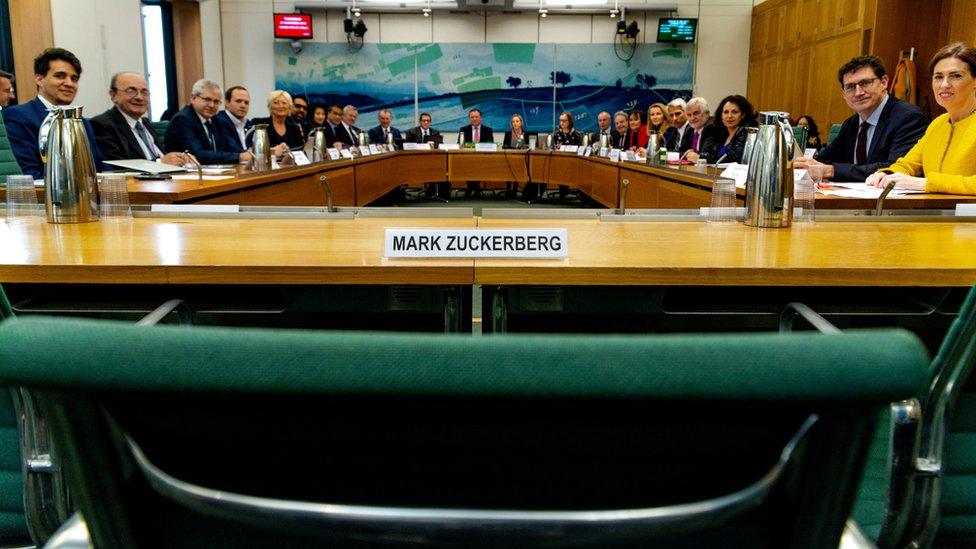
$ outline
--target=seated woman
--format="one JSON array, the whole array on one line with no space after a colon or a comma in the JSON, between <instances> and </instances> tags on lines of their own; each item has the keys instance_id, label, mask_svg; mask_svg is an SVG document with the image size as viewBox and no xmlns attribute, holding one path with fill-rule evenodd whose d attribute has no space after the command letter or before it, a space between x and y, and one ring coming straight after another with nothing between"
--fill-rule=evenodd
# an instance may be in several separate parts
<instances>
[{"instance_id":1,"label":"seated woman","mask_svg":"<svg viewBox=\"0 0 976 549\"><path fill-rule=\"evenodd\" d=\"M317 104L312 106L311 121L312 119L312 127L319 127L325 124L327 118L327 114L326 107Z\"/></svg>"},{"instance_id":2,"label":"seated woman","mask_svg":"<svg viewBox=\"0 0 976 549\"><path fill-rule=\"evenodd\" d=\"M884 187L893 181L896 188L956 194L976 195L976 104L976 50L960 41L943 47L933 57L929 65L935 99L947 112L931 122L922 138L896 163L868 177L866 184Z\"/></svg>"},{"instance_id":3,"label":"seated woman","mask_svg":"<svg viewBox=\"0 0 976 549\"><path fill-rule=\"evenodd\" d=\"M528 148L528 135L524 130L524 120L520 114L512 114L510 121L510 130L504 133L502 149L524 149Z\"/></svg>"},{"instance_id":4,"label":"seated woman","mask_svg":"<svg viewBox=\"0 0 976 549\"><path fill-rule=\"evenodd\" d=\"M700 157L706 159L710 163L722 162L733 163L741 163L747 136L746 127L755 127L756 116L752 105L746 98L740 95L731 95L722 99L717 108L718 116L714 118L712 122L714 130L706 136L700 150Z\"/></svg>"},{"instance_id":5,"label":"seated woman","mask_svg":"<svg viewBox=\"0 0 976 549\"><path fill-rule=\"evenodd\" d=\"M628 116L628 122L629 130L625 145L625 150L640 152L646 149L648 142L648 133L645 124L643 111L639 109L633 109Z\"/></svg>"},{"instance_id":6,"label":"seated woman","mask_svg":"<svg viewBox=\"0 0 976 549\"><path fill-rule=\"evenodd\" d=\"M274 90L269 94L267 104L271 116L266 118L257 118L253 119L253 124L268 124L268 135L273 154L277 157L281 157L288 153L290 149L303 148L305 140L301 128L289 118L294 109L291 95L282 90ZM248 137L247 141L249 148L253 142L253 132Z\"/></svg>"},{"instance_id":7,"label":"seated woman","mask_svg":"<svg viewBox=\"0 0 976 549\"><path fill-rule=\"evenodd\" d=\"M527 149L529 146L528 139L528 135L524 130L524 120L520 114L513 114L510 119L510 130L504 133L502 149ZM518 188L518 182L506 182L506 198L515 198Z\"/></svg>"},{"instance_id":8,"label":"seated woman","mask_svg":"<svg viewBox=\"0 0 976 549\"><path fill-rule=\"evenodd\" d=\"M655 103L648 108L647 115L647 132L649 137L652 134L656 134L659 147L664 146L673 131L677 131L671 127L667 111L667 106L662 103Z\"/></svg>"},{"instance_id":9,"label":"seated woman","mask_svg":"<svg viewBox=\"0 0 976 549\"><path fill-rule=\"evenodd\" d=\"M574 123L574 117L570 112L564 111L559 116L559 125L558 129L554 134L553 141L555 146L566 145L579 145L583 142L581 133L575 130Z\"/></svg>"},{"instance_id":10,"label":"seated woman","mask_svg":"<svg viewBox=\"0 0 976 549\"><path fill-rule=\"evenodd\" d=\"M823 147L820 136L818 127L814 119L809 115L804 115L797 119L796 126L803 126L807 128L807 141L804 148L818 150Z\"/></svg>"}]
</instances>

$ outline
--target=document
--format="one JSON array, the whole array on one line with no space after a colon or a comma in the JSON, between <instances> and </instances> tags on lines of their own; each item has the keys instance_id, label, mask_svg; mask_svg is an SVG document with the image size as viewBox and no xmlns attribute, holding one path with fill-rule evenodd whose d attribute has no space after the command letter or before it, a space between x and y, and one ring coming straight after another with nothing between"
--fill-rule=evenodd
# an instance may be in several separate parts
<instances>
[{"instance_id":1,"label":"document","mask_svg":"<svg viewBox=\"0 0 976 549\"><path fill-rule=\"evenodd\" d=\"M130 160L107 160L103 163L121 167L128 169L145 173L157 174L164 173L182 172L186 170L181 166L174 166L158 162L142 159L132 159Z\"/></svg>"},{"instance_id":2,"label":"document","mask_svg":"<svg viewBox=\"0 0 976 549\"><path fill-rule=\"evenodd\" d=\"M857 198L878 199L882 193L884 189L862 183L831 183L829 187L825 189L819 189L818 192L822 194L827 195L851 198ZM917 191L901 189L895 189L887 196L905 196L917 194L926 194L922 191Z\"/></svg>"}]
</instances>

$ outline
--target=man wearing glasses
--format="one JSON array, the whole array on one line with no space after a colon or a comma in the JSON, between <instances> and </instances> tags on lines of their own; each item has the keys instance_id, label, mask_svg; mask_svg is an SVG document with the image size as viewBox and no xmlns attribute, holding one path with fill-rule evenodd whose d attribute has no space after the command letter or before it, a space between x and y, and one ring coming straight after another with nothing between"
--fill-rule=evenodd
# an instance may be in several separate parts
<instances>
[{"instance_id":1,"label":"man wearing glasses","mask_svg":"<svg viewBox=\"0 0 976 549\"><path fill-rule=\"evenodd\" d=\"M16 100L14 84L14 74L1 70L0 71L0 109L13 105L14 105Z\"/></svg>"},{"instance_id":2,"label":"man wearing glasses","mask_svg":"<svg viewBox=\"0 0 976 549\"><path fill-rule=\"evenodd\" d=\"M225 164L248 163L252 158L251 152L243 150L240 141L231 137L234 133L233 128L227 128L215 117L222 102L221 86L212 80L202 79L194 83L191 93L190 105L181 109L172 119L164 138L166 152L182 152L187 151L197 158L201 164Z\"/></svg>"},{"instance_id":3,"label":"man wearing glasses","mask_svg":"<svg viewBox=\"0 0 976 549\"><path fill-rule=\"evenodd\" d=\"M900 100L888 94L887 89L889 80L882 60L875 56L860 56L854 58L838 70L838 77L844 98L848 105L856 114L845 120L837 137L814 158L798 157L793 167L800 168L819 163L824 163L824 178L840 181L864 181L870 174L893 163L907 152L924 134L928 121L917 106Z\"/></svg>"},{"instance_id":4,"label":"man wearing glasses","mask_svg":"<svg viewBox=\"0 0 976 549\"><path fill-rule=\"evenodd\" d=\"M183 151L164 153L159 146L155 135L145 116L148 110L150 94L146 80L141 75L130 72L123 72L113 75L111 80L109 94L114 106L91 120L97 142L105 160L144 159L182 167L189 160Z\"/></svg>"},{"instance_id":5,"label":"man wearing glasses","mask_svg":"<svg viewBox=\"0 0 976 549\"><path fill-rule=\"evenodd\" d=\"M71 105L77 93L81 72L81 64L77 57L69 51L59 48L48 48L34 59L34 76L38 94L36 98L25 103L3 109L2 115L7 131L12 151L22 172L37 179L43 178L44 166L39 151L38 140L40 128L51 107ZM97 170L103 171L102 159L90 124L85 120L84 124Z\"/></svg>"}]
</instances>

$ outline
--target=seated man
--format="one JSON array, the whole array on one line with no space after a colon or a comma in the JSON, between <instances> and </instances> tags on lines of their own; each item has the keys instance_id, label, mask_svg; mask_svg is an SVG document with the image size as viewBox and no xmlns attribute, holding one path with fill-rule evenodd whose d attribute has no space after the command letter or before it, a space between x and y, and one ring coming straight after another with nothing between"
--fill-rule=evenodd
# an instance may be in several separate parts
<instances>
[{"instance_id":1,"label":"seated man","mask_svg":"<svg viewBox=\"0 0 976 549\"><path fill-rule=\"evenodd\" d=\"M346 105L342 110L342 119L341 123L337 128L335 148L359 146L359 136L363 131L354 125L358 118L358 109L351 105Z\"/></svg>"},{"instance_id":2,"label":"seated man","mask_svg":"<svg viewBox=\"0 0 976 549\"><path fill-rule=\"evenodd\" d=\"M610 133L610 144L611 148L620 149L625 149L630 130L628 120L628 115L622 111L617 111L613 117L614 128Z\"/></svg>"},{"instance_id":3,"label":"seated man","mask_svg":"<svg viewBox=\"0 0 976 549\"><path fill-rule=\"evenodd\" d=\"M688 144L685 149L690 148L690 132L688 131L691 127L686 116L685 111L687 104L684 99L677 98L668 103L667 107L671 128L675 131L671 131L667 134L665 145L668 151L676 151L682 153L681 146L685 139L685 135L689 133Z\"/></svg>"},{"instance_id":4,"label":"seated man","mask_svg":"<svg viewBox=\"0 0 976 549\"><path fill-rule=\"evenodd\" d=\"M2 70L0 70L0 109L17 104L14 85L15 78L13 74Z\"/></svg>"},{"instance_id":5,"label":"seated man","mask_svg":"<svg viewBox=\"0 0 976 549\"><path fill-rule=\"evenodd\" d=\"M241 143L242 148L247 148L247 144L246 133L253 124L252 120L247 117L249 110L250 98L248 90L244 86L237 85L229 88L224 94L225 100L225 110L220 111L216 116L215 120L223 122L225 128L230 127L233 131L232 137Z\"/></svg>"},{"instance_id":6,"label":"seated man","mask_svg":"<svg viewBox=\"0 0 976 549\"><path fill-rule=\"evenodd\" d=\"M309 105L308 101L305 97L296 95L293 99L293 112L291 116L302 131L303 137L308 135L308 131L313 127L313 122L308 115L308 111Z\"/></svg>"},{"instance_id":7,"label":"seated man","mask_svg":"<svg viewBox=\"0 0 976 549\"><path fill-rule=\"evenodd\" d=\"M253 154L244 150L239 141L232 138L235 131L214 120L222 100L221 88L216 82L202 78L193 84L190 105L180 110L172 119L165 136L165 145L167 152L180 152L187 151L193 155L203 164L233 164L250 162Z\"/></svg>"},{"instance_id":8,"label":"seated man","mask_svg":"<svg viewBox=\"0 0 976 549\"><path fill-rule=\"evenodd\" d=\"M342 108L337 104L330 104L326 111L326 121L321 127L325 129L326 133L326 142L329 146L333 146L338 140L337 136L342 124Z\"/></svg>"},{"instance_id":9,"label":"seated man","mask_svg":"<svg viewBox=\"0 0 976 549\"><path fill-rule=\"evenodd\" d=\"M431 128L432 118L429 113L423 112L419 118L419 125L407 131L405 140L409 142L420 143L432 142L436 145L443 143L443 136L435 129Z\"/></svg>"},{"instance_id":10,"label":"seated man","mask_svg":"<svg viewBox=\"0 0 976 549\"><path fill-rule=\"evenodd\" d=\"M61 48L48 48L34 59L35 82L37 86L38 96L29 102L3 109L2 113L12 151L23 173L38 179L44 178L44 167L39 151L38 140L40 128L51 107L71 105L78 90L78 84L82 70L80 62L74 54ZM85 119L84 123L97 171L103 171L101 155L90 123Z\"/></svg>"},{"instance_id":11,"label":"seated man","mask_svg":"<svg viewBox=\"0 0 976 549\"><path fill-rule=\"evenodd\" d=\"M469 111L469 125L464 126L459 129L459 134L462 138L464 143L489 143L493 142L493 129L482 124L482 114L479 109L474 108ZM470 197L472 193L478 196L482 194L479 183L475 181L468 181L465 193L465 197Z\"/></svg>"},{"instance_id":12,"label":"seated man","mask_svg":"<svg viewBox=\"0 0 976 549\"><path fill-rule=\"evenodd\" d=\"M390 110L386 109L381 109L378 114L379 125L369 130L368 136L371 143L380 144L388 144L389 135L392 135L394 147L401 150L404 141L399 129L392 127L392 114Z\"/></svg>"},{"instance_id":13,"label":"seated man","mask_svg":"<svg viewBox=\"0 0 976 549\"><path fill-rule=\"evenodd\" d=\"M837 181L863 181L871 174L894 163L897 159L905 155L924 134L928 121L917 106L899 100L887 92L888 80L883 62L880 58L873 56L860 56L854 58L839 69L838 76L844 99L855 114L845 121L837 137L813 158L799 157L794 162L795 168L805 168L810 164L824 163L823 177Z\"/></svg>"},{"instance_id":14,"label":"seated man","mask_svg":"<svg viewBox=\"0 0 976 549\"><path fill-rule=\"evenodd\" d=\"M706 100L702 97L694 97L687 102L685 113L691 131L686 131L680 144L678 150L682 157L692 162L697 161L701 157L699 153L705 143L716 130L715 125L711 123L710 111Z\"/></svg>"},{"instance_id":15,"label":"seated man","mask_svg":"<svg viewBox=\"0 0 976 549\"><path fill-rule=\"evenodd\" d=\"M173 152L164 154L158 145L157 138L145 117L149 104L149 90L146 80L141 75L130 72L122 72L114 74L110 83L109 96L115 106L90 120L97 142L105 160L144 159L182 167L188 160L183 152Z\"/></svg>"},{"instance_id":16,"label":"seated man","mask_svg":"<svg viewBox=\"0 0 976 549\"><path fill-rule=\"evenodd\" d=\"M609 112L604 111L597 114L598 130L590 135L590 139L591 145L595 148L600 146L600 137L606 136L611 145L612 122L612 118Z\"/></svg>"}]
</instances>

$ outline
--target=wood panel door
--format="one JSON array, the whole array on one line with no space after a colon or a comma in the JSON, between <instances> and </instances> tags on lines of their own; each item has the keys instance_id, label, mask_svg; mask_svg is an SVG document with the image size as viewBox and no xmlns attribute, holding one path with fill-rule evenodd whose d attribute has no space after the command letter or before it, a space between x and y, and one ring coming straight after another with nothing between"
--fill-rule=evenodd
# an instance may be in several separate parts
<instances>
[{"instance_id":1,"label":"wood panel door","mask_svg":"<svg viewBox=\"0 0 976 549\"><path fill-rule=\"evenodd\" d=\"M776 52L780 50L779 37L780 37L781 13L782 6L779 6L767 12L767 27L765 41L764 53L768 55Z\"/></svg>"},{"instance_id":2,"label":"wood panel door","mask_svg":"<svg viewBox=\"0 0 976 549\"><path fill-rule=\"evenodd\" d=\"M840 36L830 41L830 51L831 60L827 67L832 67L833 84L831 88L834 92L831 96L828 119L833 123L839 123L851 115L852 113L845 100L836 79L836 70L852 58L861 54L861 32L855 32Z\"/></svg>"},{"instance_id":3,"label":"wood panel door","mask_svg":"<svg viewBox=\"0 0 976 549\"><path fill-rule=\"evenodd\" d=\"M819 35L821 20L820 8L821 6L821 0L800 0L798 23L798 29L799 43L801 47L810 43Z\"/></svg>"},{"instance_id":4,"label":"wood panel door","mask_svg":"<svg viewBox=\"0 0 976 549\"><path fill-rule=\"evenodd\" d=\"M781 26L780 39L783 50L790 50L798 45L799 31L799 22L800 0L788 0L780 9L780 28Z\"/></svg>"},{"instance_id":5,"label":"wood panel door","mask_svg":"<svg viewBox=\"0 0 976 549\"><path fill-rule=\"evenodd\" d=\"M835 6L837 23L836 29L840 32L847 32L860 29L862 25L863 12L865 0L839 0Z\"/></svg>"},{"instance_id":6,"label":"wood panel door","mask_svg":"<svg viewBox=\"0 0 976 549\"><path fill-rule=\"evenodd\" d=\"M765 11L754 15L751 33L750 58L755 59L765 55L765 49L766 35L769 21L768 18L769 12Z\"/></svg>"},{"instance_id":7,"label":"wood panel door","mask_svg":"<svg viewBox=\"0 0 976 549\"><path fill-rule=\"evenodd\" d=\"M794 84L793 93L794 99L790 113L795 120L809 111L809 94L811 86L810 84L812 76L811 71L811 56L813 51L813 47L802 47L796 50L795 58L795 62L792 80ZM822 70L819 66L816 70Z\"/></svg>"}]
</instances>

